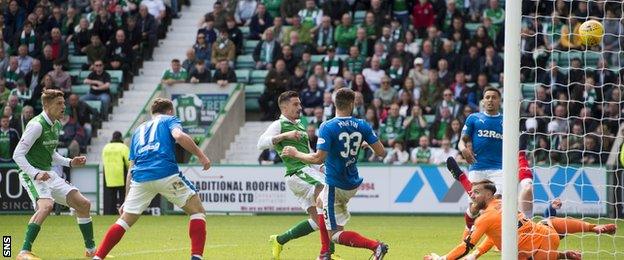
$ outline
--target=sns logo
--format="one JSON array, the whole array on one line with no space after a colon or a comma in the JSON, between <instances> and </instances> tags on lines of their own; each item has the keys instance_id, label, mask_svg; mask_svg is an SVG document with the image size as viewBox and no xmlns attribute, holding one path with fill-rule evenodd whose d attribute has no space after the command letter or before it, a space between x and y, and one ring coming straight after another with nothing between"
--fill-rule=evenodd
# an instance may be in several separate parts
<instances>
[{"instance_id":1,"label":"sns logo","mask_svg":"<svg viewBox=\"0 0 624 260\"><path fill-rule=\"evenodd\" d=\"M438 201L444 203L454 203L459 201L465 193L464 189L459 182L453 180L449 187L442 174L447 174L449 173L439 171L442 169L434 166L423 166L417 168L416 172L414 172L412 176L395 200L396 203L411 203L421 191L425 185L424 179L426 180Z\"/></svg>"},{"instance_id":2,"label":"sns logo","mask_svg":"<svg viewBox=\"0 0 624 260\"><path fill-rule=\"evenodd\" d=\"M543 172L539 171L534 174L534 199L536 203L547 203L554 198L567 198L574 201L581 201L585 204L589 204L600 203L601 199L597 187L603 187L604 178L604 172L595 172L569 167L561 167L552 169L548 172Z\"/></svg>"},{"instance_id":3,"label":"sns logo","mask_svg":"<svg viewBox=\"0 0 624 260\"><path fill-rule=\"evenodd\" d=\"M11 257L11 236L3 236L2 240L3 248L3 257Z\"/></svg>"}]
</instances>

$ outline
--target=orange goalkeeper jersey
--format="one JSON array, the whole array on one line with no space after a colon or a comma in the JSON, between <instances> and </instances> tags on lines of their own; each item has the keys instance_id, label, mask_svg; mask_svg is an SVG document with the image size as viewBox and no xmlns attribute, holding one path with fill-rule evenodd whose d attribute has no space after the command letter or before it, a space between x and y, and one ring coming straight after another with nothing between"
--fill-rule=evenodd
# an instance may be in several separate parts
<instances>
[{"instance_id":1,"label":"orange goalkeeper jersey","mask_svg":"<svg viewBox=\"0 0 624 260\"><path fill-rule=\"evenodd\" d=\"M501 248L502 240L502 203L500 199L495 199L490 202L486 208L476 220L468 235L461 244L456 247L446 255L447 259L458 259L468 254L484 235L498 248ZM557 243L547 248L551 250L555 249L559 242L557 237L556 241L544 241L544 239L548 239L552 240L552 235L557 233L552 228L546 225L538 224L526 219L522 213L518 213L518 244L519 258L528 258L538 249L544 247L543 242Z\"/></svg>"}]
</instances>

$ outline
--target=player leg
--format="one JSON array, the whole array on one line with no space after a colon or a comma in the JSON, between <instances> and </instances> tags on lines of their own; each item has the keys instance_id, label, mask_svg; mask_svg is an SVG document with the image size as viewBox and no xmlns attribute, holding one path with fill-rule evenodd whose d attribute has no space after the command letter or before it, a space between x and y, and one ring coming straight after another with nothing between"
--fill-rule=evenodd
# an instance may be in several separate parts
<instances>
[{"instance_id":1,"label":"player leg","mask_svg":"<svg viewBox=\"0 0 624 260\"><path fill-rule=\"evenodd\" d=\"M459 181L462 186L468 194L471 194L472 184L469 180L466 173L462 171L458 164L454 158L455 157L448 157L446 163L447 161L447 168L454 178L458 181Z\"/></svg>"},{"instance_id":2,"label":"player leg","mask_svg":"<svg viewBox=\"0 0 624 260\"><path fill-rule=\"evenodd\" d=\"M559 235L551 228L548 229L552 230L543 238L541 243L537 249L533 250L532 255L532 259L559 259L559 255L558 248L560 241Z\"/></svg>"},{"instance_id":3,"label":"player leg","mask_svg":"<svg viewBox=\"0 0 624 260\"><path fill-rule=\"evenodd\" d=\"M116 244L121 240L125 233L139 218L141 214L148 206L157 193L151 187L154 181L142 182L142 183L131 181L130 188L125 201L120 210L123 211L120 218L112 225L109 228L97 250L94 259L104 259Z\"/></svg>"},{"instance_id":4,"label":"player leg","mask_svg":"<svg viewBox=\"0 0 624 260\"><path fill-rule=\"evenodd\" d=\"M155 183L159 190L161 195L175 205L181 208L190 216L189 227L188 231L191 242L191 259L203 259L204 250L206 238L206 233L205 210L197 193L197 189L180 173L157 181Z\"/></svg>"},{"instance_id":5,"label":"player leg","mask_svg":"<svg viewBox=\"0 0 624 260\"><path fill-rule=\"evenodd\" d=\"M564 235L574 233L589 232L593 232L597 234L615 234L617 227L615 224L608 224L598 225L572 218L562 218L554 217L547 220L548 225L552 227L559 235Z\"/></svg>"},{"instance_id":6,"label":"player leg","mask_svg":"<svg viewBox=\"0 0 624 260\"><path fill-rule=\"evenodd\" d=\"M20 175L20 183L25 188L35 207L35 212L30 219L26 229L24 242L21 250L16 259L39 259L31 253L32 246L38 235L42 224L49 214L52 212L54 203L48 183L48 181L44 182L31 180L27 174L22 172Z\"/></svg>"},{"instance_id":7,"label":"player leg","mask_svg":"<svg viewBox=\"0 0 624 260\"><path fill-rule=\"evenodd\" d=\"M519 203L519 209L527 218L531 219L533 216L533 176L528 161L524 152L519 152L518 161L519 159L519 167L518 178L520 182Z\"/></svg>"},{"instance_id":8,"label":"player leg","mask_svg":"<svg viewBox=\"0 0 624 260\"><path fill-rule=\"evenodd\" d=\"M90 214L91 205L90 201L81 194L76 187L66 182L60 182L53 189L53 196L58 203L66 205L72 208L76 211L77 221L80 230L84 241L86 252L85 250L85 255L92 258L95 254L95 244L93 236L93 229L92 220Z\"/></svg>"},{"instance_id":9,"label":"player leg","mask_svg":"<svg viewBox=\"0 0 624 260\"><path fill-rule=\"evenodd\" d=\"M383 259L388 250L388 246L385 243L367 238L354 231L348 231L344 230L344 227L350 218L350 214L347 207L348 201L357 193L357 188L352 190L343 190L326 184L326 188L323 191L323 202L326 213L326 227L332 242L350 247L365 248L373 251L373 255L374 259Z\"/></svg>"}]
</instances>

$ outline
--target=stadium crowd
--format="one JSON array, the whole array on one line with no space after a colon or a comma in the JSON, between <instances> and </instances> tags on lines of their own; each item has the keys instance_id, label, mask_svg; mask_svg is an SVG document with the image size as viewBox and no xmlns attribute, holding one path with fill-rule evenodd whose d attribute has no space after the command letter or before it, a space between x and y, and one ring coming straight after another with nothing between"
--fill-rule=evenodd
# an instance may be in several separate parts
<instances>
[{"instance_id":1,"label":"stadium crowd","mask_svg":"<svg viewBox=\"0 0 624 260\"><path fill-rule=\"evenodd\" d=\"M67 148L67 154L72 157L85 152L87 146L103 120L107 120L113 105L142 65L143 60L150 60L158 39L164 37L172 18L178 17L179 1L147 0L138 1L132 0L73 0L69 1L51 0L10 0L0 4L0 104L2 113L0 123L0 162L10 162L16 144L29 120L42 111L40 99L43 90L53 88L62 90L66 95L66 116L62 121L60 147Z\"/></svg>"},{"instance_id":2,"label":"stadium crowd","mask_svg":"<svg viewBox=\"0 0 624 260\"><path fill-rule=\"evenodd\" d=\"M197 44L189 51L188 60L200 53L208 66L216 66L221 70L242 68L234 55L240 55L242 42L259 40L252 53L254 70L267 70L264 90L258 101L264 120L275 120L279 115L276 99L286 89L300 92L305 120L310 123L310 134L333 115L332 93L337 89L347 87L357 91L354 116L366 119L375 129L389 152L387 158L376 158L367 151L360 159L394 164L413 163L441 163L450 155L462 160L457 148L464 121L469 114L479 110L483 90L490 85L503 91L504 3L497 0L421 0L417 1L395 0L304 0L292 1L270 0L217 1L212 12L207 14L198 33ZM621 21L621 4L613 1L573 2L559 1L523 1L522 40L522 85L523 97L521 113L522 146L531 151L530 158L533 162L543 164L605 164L618 129L622 111L619 64ZM579 24L588 19L597 19L605 23L606 34L603 54L597 49L585 50L577 36ZM260 164L279 160L273 151L264 151L259 158ZM249 30L245 39L241 39L239 26ZM211 47L203 47L206 40Z\"/></svg>"}]
</instances>

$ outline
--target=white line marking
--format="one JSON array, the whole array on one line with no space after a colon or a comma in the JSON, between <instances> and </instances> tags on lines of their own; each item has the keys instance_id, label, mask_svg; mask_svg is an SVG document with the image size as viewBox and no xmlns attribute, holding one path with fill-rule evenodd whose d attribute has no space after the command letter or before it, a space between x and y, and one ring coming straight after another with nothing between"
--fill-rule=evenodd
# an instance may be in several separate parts
<instances>
[{"instance_id":1,"label":"white line marking","mask_svg":"<svg viewBox=\"0 0 624 260\"><path fill-rule=\"evenodd\" d=\"M116 257L126 256L141 255L155 253L176 252L174 251L190 250L190 248L189 247L185 247L183 248L175 248L156 250L146 250L120 254L112 254ZM212 248L231 247L236 247L239 245L235 244L221 244L217 245L206 245L205 248Z\"/></svg>"}]
</instances>

